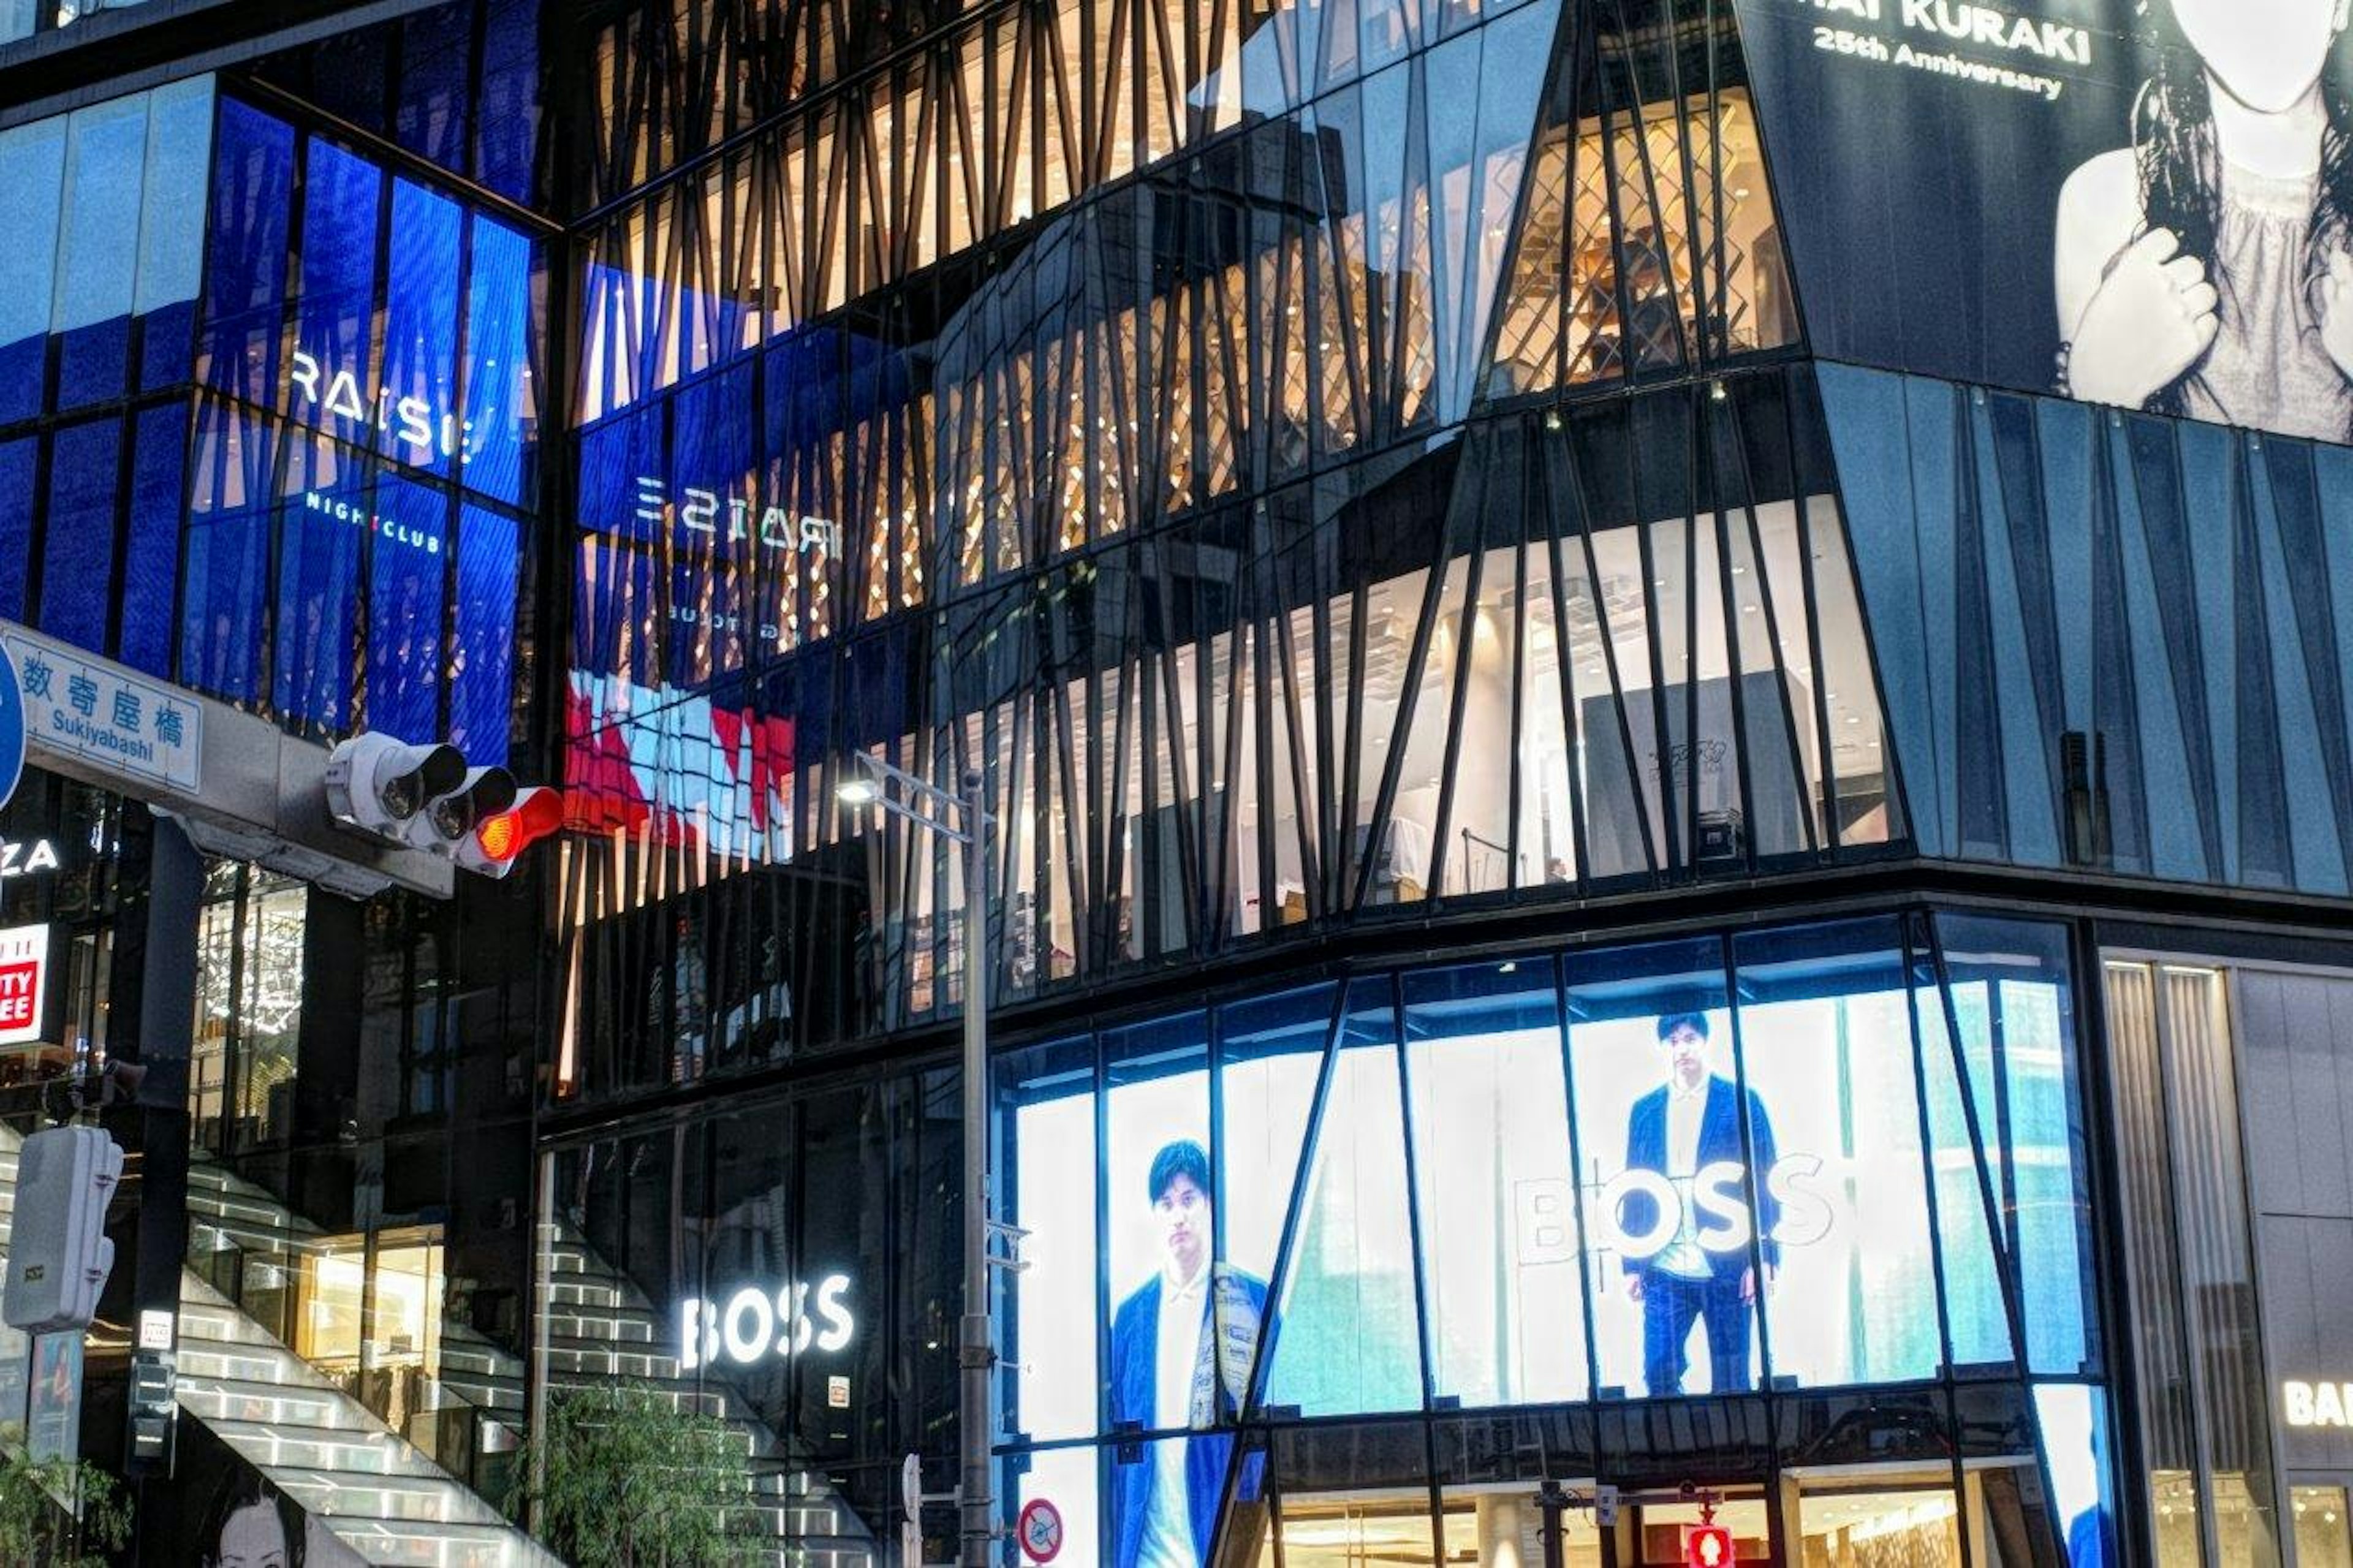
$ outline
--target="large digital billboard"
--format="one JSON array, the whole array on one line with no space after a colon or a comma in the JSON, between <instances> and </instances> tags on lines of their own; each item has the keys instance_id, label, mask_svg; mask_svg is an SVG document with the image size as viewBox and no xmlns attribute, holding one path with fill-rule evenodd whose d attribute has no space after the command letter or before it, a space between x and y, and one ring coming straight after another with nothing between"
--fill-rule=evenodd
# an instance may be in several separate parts
<instances>
[{"instance_id":1,"label":"large digital billboard","mask_svg":"<svg viewBox=\"0 0 2353 1568\"><path fill-rule=\"evenodd\" d=\"M1257 1461L1236 1462L1233 1432L1255 1422L1683 1398L2093 1373L2100 1357L2086 1303L2088 1230L2064 960L2041 931L1952 918L1945 984L1892 921L1872 920L1565 955L1417 971L1235 1003L1022 1052L999 1077L1008 1204L1026 1266L1008 1294L1008 1402L1016 1430L1040 1446L1103 1436L1099 1483L1041 1454L1022 1498L1051 1494L1077 1531L1099 1531L1113 1568L1207 1563L1221 1489L1254 1494Z\"/></svg>"},{"instance_id":2,"label":"large digital billboard","mask_svg":"<svg viewBox=\"0 0 2353 1568\"><path fill-rule=\"evenodd\" d=\"M2338 442L2353 436L2353 72L2342 0L2016 0L2003 6L1947 0L1736 0L1814 346L1826 356Z\"/></svg>"}]
</instances>

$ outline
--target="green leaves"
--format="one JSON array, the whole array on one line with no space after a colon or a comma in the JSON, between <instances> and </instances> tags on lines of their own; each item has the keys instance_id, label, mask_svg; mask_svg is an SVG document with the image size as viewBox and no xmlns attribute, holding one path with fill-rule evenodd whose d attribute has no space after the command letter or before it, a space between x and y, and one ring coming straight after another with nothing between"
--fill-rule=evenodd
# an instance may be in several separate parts
<instances>
[{"instance_id":1,"label":"green leaves","mask_svg":"<svg viewBox=\"0 0 2353 1568\"><path fill-rule=\"evenodd\" d=\"M0 1460L0 1560L12 1563L43 1563L51 1568L106 1568L107 1553L122 1548L128 1542L132 1521L131 1504L112 1477L92 1466L69 1459L34 1459L11 1447Z\"/></svg>"},{"instance_id":2,"label":"green leaves","mask_svg":"<svg viewBox=\"0 0 2353 1568\"><path fill-rule=\"evenodd\" d=\"M773 1538L773 1523L756 1505L748 1437L719 1419L678 1406L674 1395L658 1385L617 1382L554 1394L541 1431L527 1445L510 1506L527 1504L538 1536L575 1568L681 1568L747 1555L754 1542Z\"/></svg>"}]
</instances>

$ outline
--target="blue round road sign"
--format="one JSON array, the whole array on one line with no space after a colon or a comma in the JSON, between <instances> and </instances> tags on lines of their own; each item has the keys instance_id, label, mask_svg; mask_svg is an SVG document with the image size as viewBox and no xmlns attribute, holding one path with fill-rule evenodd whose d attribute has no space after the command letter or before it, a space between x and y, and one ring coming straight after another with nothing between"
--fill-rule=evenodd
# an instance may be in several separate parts
<instances>
[{"instance_id":1,"label":"blue round road sign","mask_svg":"<svg viewBox=\"0 0 2353 1568\"><path fill-rule=\"evenodd\" d=\"M5 643L0 643L0 806L11 798L21 779L26 755L26 730L23 695L17 666Z\"/></svg>"}]
</instances>

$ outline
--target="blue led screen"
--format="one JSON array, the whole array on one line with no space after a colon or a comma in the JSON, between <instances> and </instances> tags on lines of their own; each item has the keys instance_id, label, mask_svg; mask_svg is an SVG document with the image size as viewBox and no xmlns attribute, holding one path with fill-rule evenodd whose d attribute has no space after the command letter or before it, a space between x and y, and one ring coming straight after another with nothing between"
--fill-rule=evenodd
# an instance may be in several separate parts
<instances>
[{"instance_id":1,"label":"blue led screen","mask_svg":"<svg viewBox=\"0 0 2353 1568\"><path fill-rule=\"evenodd\" d=\"M104 647L114 539L113 521L120 458L120 423L110 417L58 429L53 443L48 514L51 535L78 541L75 550L46 550L39 616L41 630L78 647Z\"/></svg>"},{"instance_id":2,"label":"blue led screen","mask_svg":"<svg viewBox=\"0 0 2353 1568\"><path fill-rule=\"evenodd\" d=\"M347 727L351 714L354 618L360 560L368 516L364 469L331 441L310 437L290 442L278 529L278 584L272 700L282 715L332 731Z\"/></svg>"},{"instance_id":3,"label":"blue led screen","mask_svg":"<svg viewBox=\"0 0 2353 1568\"><path fill-rule=\"evenodd\" d=\"M412 178L394 174L359 146L309 134L247 104L224 101L213 181L197 428L186 466L188 507L177 672L189 685L265 708L295 730L332 736L367 727L414 741L453 738L477 765L506 761L523 521L502 509L531 503L534 466L537 241Z\"/></svg>"}]
</instances>

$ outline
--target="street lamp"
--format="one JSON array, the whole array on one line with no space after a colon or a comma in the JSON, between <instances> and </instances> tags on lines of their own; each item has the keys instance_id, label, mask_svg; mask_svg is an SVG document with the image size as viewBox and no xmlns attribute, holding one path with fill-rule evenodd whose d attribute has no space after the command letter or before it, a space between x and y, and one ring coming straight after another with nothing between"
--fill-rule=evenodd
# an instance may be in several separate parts
<instances>
[{"instance_id":1,"label":"street lamp","mask_svg":"<svg viewBox=\"0 0 2353 1568\"><path fill-rule=\"evenodd\" d=\"M988 880L987 847L990 822L980 770L965 771L960 794L948 792L871 753L860 750L849 754L859 773L837 786L837 800L853 808L874 806L936 833L964 848L965 868L963 952L963 1148L965 1198L963 1241L964 1309L960 1339L959 1502L962 1568L987 1568L995 1531L993 1494L994 1385L996 1353L990 1302L990 1197L987 1130L987 1010L990 965L985 957Z\"/></svg>"}]
</instances>

